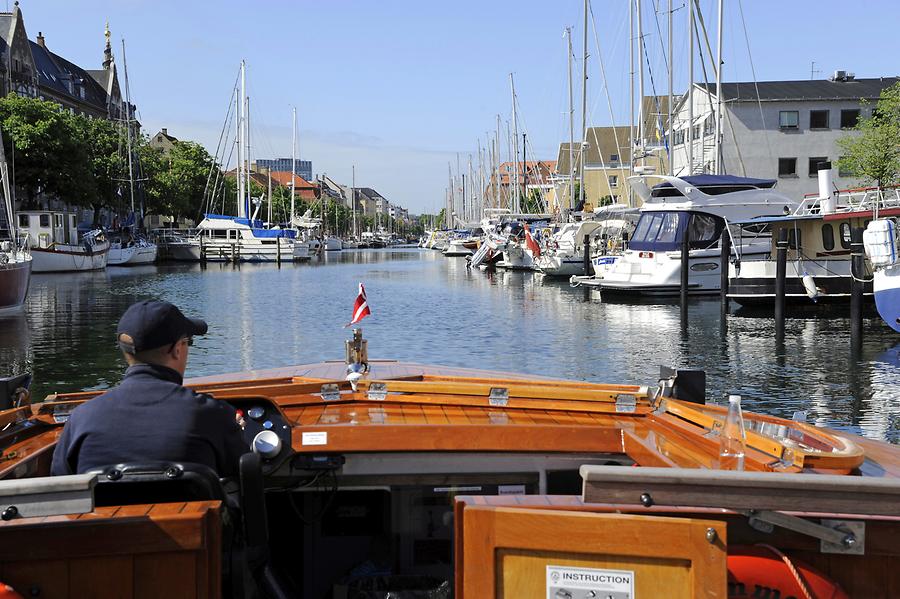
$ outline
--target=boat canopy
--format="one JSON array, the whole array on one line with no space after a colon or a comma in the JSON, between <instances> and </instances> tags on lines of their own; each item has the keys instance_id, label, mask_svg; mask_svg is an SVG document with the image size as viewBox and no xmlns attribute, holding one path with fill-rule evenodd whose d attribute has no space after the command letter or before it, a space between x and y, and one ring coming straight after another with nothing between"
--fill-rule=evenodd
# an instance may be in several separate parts
<instances>
[{"instance_id":1,"label":"boat canopy","mask_svg":"<svg viewBox=\"0 0 900 599\"><path fill-rule=\"evenodd\" d=\"M824 215L810 214L804 215L765 215L759 216L749 219L737 221L731 221L730 224L741 226L769 223L788 222L812 220L822 220Z\"/></svg>"},{"instance_id":2,"label":"boat canopy","mask_svg":"<svg viewBox=\"0 0 900 599\"><path fill-rule=\"evenodd\" d=\"M262 220L256 219L252 220L248 218L236 217L232 216L207 213L203 218L211 220L229 221L237 225L249 228L254 236L258 238L296 238L296 231L291 229L266 229Z\"/></svg>"},{"instance_id":3,"label":"boat canopy","mask_svg":"<svg viewBox=\"0 0 900 599\"><path fill-rule=\"evenodd\" d=\"M763 179L723 175L702 174L678 177L683 181L696 187L738 187L771 188L778 182L774 179ZM674 187L670 182L666 181L653 186L653 190Z\"/></svg>"},{"instance_id":4,"label":"boat canopy","mask_svg":"<svg viewBox=\"0 0 900 599\"><path fill-rule=\"evenodd\" d=\"M724 225L724 219L709 214L685 211L654 211L642 213L628 246L629 250L648 251L672 251L680 249L685 231L689 229L690 245L692 249L706 248L716 244Z\"/></svg>"}]
</instances>

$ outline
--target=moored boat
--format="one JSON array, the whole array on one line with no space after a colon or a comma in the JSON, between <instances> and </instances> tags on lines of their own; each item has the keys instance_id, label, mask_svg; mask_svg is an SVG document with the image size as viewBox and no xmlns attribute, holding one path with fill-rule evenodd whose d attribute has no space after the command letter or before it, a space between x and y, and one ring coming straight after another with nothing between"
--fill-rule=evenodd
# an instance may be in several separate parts
<instances>
[{"instance_id":1,"label":"moored boat","mask_svg":"<svg viewBox=\"0 0 900 599\"><path fill-rule=\"evenodd\" d=\"M831 591L830 597L890 597L900 557L893 540L900 529L900 447L788 420L705 404L705 378L697 371L666 371L646 385L590 383L368 359L365 341L358 335L348 343L347 360L193 379L189 385L237 408L245 415L244 435L255 451L241 460L240 511L228 508L219 480L191 464L118 464L72 477L46 478L51 448L70 411L99 392L58 394L30 407L4 393L1 479L0 564L5 581L22 590L63 589L68 596L84 596L96 577L59 576L59 570L92 572L116 562L103 584L128 598L136 587L149 596L348 596L375 587L385 592L414 591L429 597L496 598L516 596L605 596L726 597L728 585L759 586L801 596L790 584Z\"/></svg>"},{"instance_id":2,"label":"moored boat","mask_svg":"<svg viewBox=\"0 0 900 599\"><path fill-rule=\"evenodd\" d=\"M155 263L158 252L158 246L142 237L134 238L128 236L111 239L110 244L109 255L107 263L108 266L128 266L150 264Z\"/></svg>"}]
</instances>

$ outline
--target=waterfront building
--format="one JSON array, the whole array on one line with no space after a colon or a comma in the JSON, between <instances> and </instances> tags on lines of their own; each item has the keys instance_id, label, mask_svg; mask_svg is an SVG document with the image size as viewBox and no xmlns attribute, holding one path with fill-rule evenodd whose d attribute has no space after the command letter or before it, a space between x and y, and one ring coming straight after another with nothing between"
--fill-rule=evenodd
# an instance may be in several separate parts
<instances>
[{"instance_id":1,"label":"waterfront building","mask_svg":"<svg viewBox=\"0 0 900 599\"><path fill-rule=\"evenodd\" d=\"M576 142L572 151L572 171L576 185L581 174L581 160L584 156L584 209L590 211L599 206L615 203L632 203L640 206L640 197L630 193L627 179L632 173L634 167L663 174L667 173L668 166L667 151L665 141L668 118L668 96L644 96L643 101L643 129L636 123L633 133L630 126L613 126L589 127L583 144ZM570 161L569 142L560 143L557 161L557 168L553 175L554 203L551 210L568 207L570 194L569 185ZM640 150L632 153L631 146L632 136L635 140L634 147ZM576 207L579 200L576 186ZM635 118L640 121L639 113Z\"/></svg>"},{"instance_id":2,"label":"waterfront building","mask_svg":"<svg viewBox=\"0 0 900 599\"><path fill-rule=\"evenodd\" d=\"M273 171L286 172L290 173L292 170L292 160L289 156L288 158L266 159L259 159L250 167L261 172ZM312 168L312 161L296 159L296 163L295 174L301 176L307 181L313 181Z\"/></svg>"},{"instance_id":3,"label":"waterfront building","mask_svg":"<svg viewBox=\"0 0 900 599\"><path fill-rule=\"evenodd\" d=\"M294 194L295 198L310 202L315 201L318 196L318 187L297 174L294 174ZM272 171L268 173L260 173L260 177L267 178L270 174L273 187L280 186L290 190L292 175L290 171Z\"/></svg>"},{"instance_id":4,"label":"waterfront building","mask_svg":"<svg viewBox=\"0 0 900 599\"><path fill-rule=\"evenodd\" d=\"M381 207L388 201L375 190L371 188L364 188L356 188L358 205L359 210L362 214L373 217L381 213Z\"/></svg>"},{"instance_id":5,"label":"waterfront building","mask_svg":"<svg viewBox=\"0 0 900 599\"><path fill-rule=\"evenodd\" d=\"M518 178L519 195L523 201L536 190L544 199L549 204L548 194L554 194L552 176L557 167L557 162L550 160L539 160L535 161L519 161L517 165L512 161L501 163L499 167L499 177L493 173L484 190L485 204L496 208L496 191L499 184L500 198L500 207L507 207L511 205L512 190L515 183L516 166L518 166Z\"/></svg>"},{"instance_id":6,"label":"waterfront building","mask_svg":"<svg viewBox=\"0 0 900 599\"><path fill-rule=\"evenodd\" d=\"M819 162L836 162L841 153L836 142L855 126L859 118L870 114L882 90L900 81L898 77L855 78L852 73L837 70L828 80L817 80L722 83L723 118L721 141L722 165L721 172L741 176L777 179L779 191L795 199L817 191L817 166ZM715 167L715 84L695 83L693 89L693 124L688 123L688 94L684 95L676 106L673 133L673 161L676 175L711 173ZM833 184L841 190L858 184L850 172L838 171ZM693 165L688 164L688 131L691 126L693 130Z\"/></svg>"},{"instance_id":7,"label":"waterfront building","mask_svg":"<svg viewBox=\"0 0 900 599\"><path fill-rule=\"evenodd\" d=\"M0 38L3 42L0 48L0 62L3 66L0 78L0 93L4 96L11 92L23 96L53 101L74 114L84 114L97 118L120 119L126 116L124 99L122 95L112 51L109 28L105 33L105 46L101 69L84 69L49 49L45 36L39 31L35 42L28 39L21 10L17 2L9 12L0 12ZM132 105L131 114L136 109Z\"/></svg>"},{"instance_id":8,"label":"waterfront building","mask_svg":"<svg viewBox=\"0 0 900 599\"><path fill-rule=\"evenodd\" d=\"M179 141L177 138L168 134L167 128L162 128L159 132L151 137L149 143L150 147L160 150L164 154L168 154L175 147L175 142Z\"/></svg>"}]
</instances>

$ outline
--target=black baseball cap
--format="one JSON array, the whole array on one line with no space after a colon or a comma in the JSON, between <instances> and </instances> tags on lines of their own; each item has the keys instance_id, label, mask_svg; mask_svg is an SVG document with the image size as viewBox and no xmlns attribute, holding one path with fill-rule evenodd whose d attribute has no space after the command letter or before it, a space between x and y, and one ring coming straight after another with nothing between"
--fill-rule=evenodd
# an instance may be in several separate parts
<instances>
[{"instance_id":1,"label":"black baseball cap","mask_svg":"<svg viewBox=\"0 0 900 599\"><path fill-rule=\"evenodd\" d=\"M177 307L166 301L146 300L131 305L122 316L118 324L117 337L120 348L126 353L134 354L172 344L185 337L205 334L208 329L207 323L200 319L187 318Z\"/></svg>"}]
</instances>

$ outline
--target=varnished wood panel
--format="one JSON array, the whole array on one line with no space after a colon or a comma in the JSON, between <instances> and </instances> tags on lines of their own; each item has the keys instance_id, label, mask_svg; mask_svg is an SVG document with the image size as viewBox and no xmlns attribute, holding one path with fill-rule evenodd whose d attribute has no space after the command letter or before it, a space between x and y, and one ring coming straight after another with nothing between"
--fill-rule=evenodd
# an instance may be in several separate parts
<instances>
[{"instance_id":1,"label":"varnished wood panel","mask_svg":"<svg viewBox=\"0 0 900 599\"><path fill-rule=\"evenodd\" d=\"M196 564L197 556L194 552L172 552L134 556L134 599L158 599L162 597L182 597L186 598L198 596L198 580Z\"/></svg>"},{"instance_id":2,"label":"varnished wood panel","mask_svg":"<svg viewBox=\"0 0 900 599\"><path fill-rule=\"evenodd\" d=\"M461 550L457 546L457 567L463 566L457 578L457 599L542 599L546 597L545 566L572 563L594 567L616 564L616 568L635 571L635 595L639 597L725 597L726 578L725 551L727 537L724 523L709 520L588 513L555 509L533 509L466 506L456 503L456 531ZM716 537L712 543L707 538L708 529L716 530Z\"/></svg>"},{"instance_id":3,"label":"varnished wood panel","mask_svg":"<svg viewBox=\"0 0 900 599\"><path fill-rule=\"evenodd\" d=\"M11 586L24 597L37 597L59 599L76 598L69 593L69 564L67 560L54 559L52 560L28 561L19 561L0 564L0 580Z\"/></svg>"},{"instance_id":4,"label":"varnished wood panel","mask_svg":"<svg viewBox=\"0 0 900 599\"><path fill-rule=\"evenodd\" d=\"M96 599L130 599L133 595L133 558L129 556L120 556L96 557L70 560L69 575L69 590L71 598Z\"/></svg>"}]
</instances>

